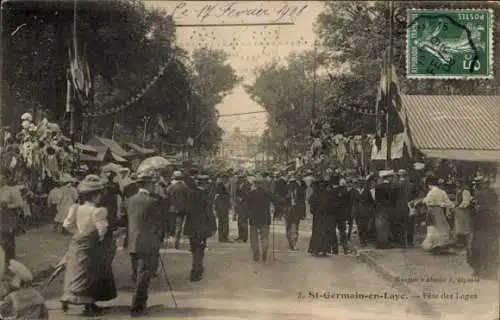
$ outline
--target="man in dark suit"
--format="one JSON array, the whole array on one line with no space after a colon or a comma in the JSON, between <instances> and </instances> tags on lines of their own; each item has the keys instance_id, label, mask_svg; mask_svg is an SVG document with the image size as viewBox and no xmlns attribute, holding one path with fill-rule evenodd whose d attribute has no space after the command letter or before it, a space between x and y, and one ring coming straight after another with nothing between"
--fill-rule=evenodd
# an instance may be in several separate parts
<instances>
[{"instance_id":1,"label":"man in dark suit","mask_svg":"<svg viewBox=\"0 0 500 320\"><path fill-rule=\"evenodd\" d=\"M356 189L353 189L353 218L355 219L358 230L359 237L361 246L366 246L369 240L370 226L373 223L375 206L375 202L372 196L371 191L370 180L364 181L360 179L357 183Z\"/></svg>"},{"instance_id":2,"label":"man in dark suit","mask_svg":"<svg viewBox=\"0 0 500 320\"><path fill-rule=\"evenodd\" d=\"M229 191L225 184L226 179L227 179L225 175L222 175L216 185L214 203L215 210L217 215L218 225L218 234L219 242L229 242L229 212L231 204L231 200Z\"/></svg>"},{"instance_id":3,"label":"man in dark suit","mask_svg":"<svg viewBox=\"0 0 500 320\"><path fill-rule=\"evenodd\" d=\"M238 177L238 188L236 196L236 200L235 209L237 215L238 231L238 237L236 241L247 242L248 238L249 228L248 205L248 196L250 189L250 185L248 181L245 176L242 175Z\"/></svg>"},{"instance_id":4,"label":"man in dark suit","mask_svg":"<svg viewBox=\"0 0 500 320\"><path fill-rule=\"evenodd\" d=\"M333 255L338 255L339 251L339 239L345 255L348 253L347 242L346 223L350 214L351 206L350 196L346 187L346 181L341 178L336 186L335 178L333 183L334 185L330 193L330 201L331 205L329 209L328 223L329 233L329 240L333 242L331 247ZM336 230L338 229L340 239L337 238Z\"/></svg>"},{"instance_id":5,"label":"man in dark suit","mask_svg":"<svg viewBox=\"0 0 500 320\"><path fill-rule=\"evenodd\" d=\"M259 261L261 257L259 252L262 246L262 261L267 262L267 254L269 246L269 227L271 223L270 206L272 202L272 197L263 187L261 181L256 181L255 177L249 178L250 186L248 197L248 208L250 228L250 242L254 261ZM260 244L259 246L259 237L260 239Z\"/></svg>"},{"instance_id":6,"label":"man in dark suit","mask_svg":"<svg viewBox=\"0 0 500 320\"><path fill-rule=\"evenodd\" d=\"M169 216L175 217L175 249L179 249L180 245L180 240L183 226L187 212L188 208L189 193L189 188L183 180L183 175L181 171L174 171L171 182L166 191L169 202Z\"/></svg>"},{"instance_id":7,"label":"man in dark suit","mask_svg":"<svg viewBox=\"0 0 500 320\"><path fill-rule=\"evenodd\" d=\"M128 237L128 248L131 258L133 273L136 280L136 286L131 307L131 316L136 317L142 315L146 308L150 281L158 266L159 255L159 251L165 229L165 220L159 205L161 201L154 193L155 184L152 173L147 172L139 174L137 180L139 187L138 192L130 198L127 203Z\"/></svg>"},{"instance_id":8,"label":"man in dark suit","mask_svg":"<svg viewBox=\"0 0 500 320\"><path fill-rule=\"evenodd\" d=\"M204 270L203 263L204 253L206 246L206 242L207 238L212 236L217 229L217 227L211 204L209 197L209 186L208 182L209 178L207 175L200 175L196 177L196 188L192 190L193 199L196 199L187 215L184 231L184 235L189 237L191 253L192 255L192 267L190 277L190 281L198 281L202 279Z\"/></svg>"},{"instance_id":9,"label":"man in dark suit","mask_svg":"<svg viewBox=\"0 0 500 320\"><path fill-rule=\"evenodd\" d=\"M296 246L298 238L299 232L299 228L300 220L305 219L305 185L302 181L297 181L295 177L291 177L288 182L288 186L290 203L289 202L290 210L286 210L285 222L286 220L286 233L289 246L290 250L297 250Z\"/></svg>"}]
</instances>

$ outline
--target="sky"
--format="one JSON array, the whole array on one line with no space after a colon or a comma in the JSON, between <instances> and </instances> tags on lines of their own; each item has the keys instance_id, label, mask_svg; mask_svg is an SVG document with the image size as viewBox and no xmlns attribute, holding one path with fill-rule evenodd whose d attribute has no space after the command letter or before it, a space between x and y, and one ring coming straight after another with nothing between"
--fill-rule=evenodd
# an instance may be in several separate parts
<instances>
[{"instance_id":1,"label":"sky","mask_svg":"<svg viewBox=\"0 0 500 320\"><path fill-rule=\"evenodd\" d=\"M254 79L254 69L271 61L275 58L284 59L293 51L302 51L312 49L315 38L313 24L318 14L322 11L323 4L319 1L170 1L144 1L146 6L163 8L172 15L177 25L177 40L179 45L191 53L195 49L201 47L223 49L230 55L229 62L243 79L242 84L251 84ZM266 127L267 113L254 114L219 118L219 125L228 133L232 132L238 126L243 133L249 135L260 135ZM247 95L242 85L238 85L217 108L221 115L228 114L261 111L265 110ZM233 26L242 23L260 23L261 25ZM262 25L262 23L291 23L287 25ZM227 26L212 26L222 24Z\"/></svg>"}]
</instances>

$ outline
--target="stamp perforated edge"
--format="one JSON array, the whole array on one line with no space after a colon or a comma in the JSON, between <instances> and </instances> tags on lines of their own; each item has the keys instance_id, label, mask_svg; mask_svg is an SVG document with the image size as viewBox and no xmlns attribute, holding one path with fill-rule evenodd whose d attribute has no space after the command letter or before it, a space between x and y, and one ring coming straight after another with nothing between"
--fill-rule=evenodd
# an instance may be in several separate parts
<instances>
[{"instance_id":1,"label":"stamp perforated edge","mask_svg":"<svg viewBox=\"0 0 500 320\"><path fill-rule=\"evenodd\" d=\"M490 71L488 75L469 76L435 75L436 76L428 75L409 75L409 47L408 45L409 41L409 33L407 27L406 34L406 45L405 49L406 61L406 79L413 79L421 80L430 79L441 79L464 80L488 79L493 80L496 69L493 59L495 49L495 45L493 37L493 32L496 28L496 22L494 18L494 10L491 8L484 8L486 9L479 8L461 9L439 8L431 8L427 9L421 8L407 8L407 21L411 20L409 15L413 12L424 11L458 12L463 11L471 12L469 11L485 11L489 12L490 22L490 29L488 35L490 47L489 57Z\"/></svg>"}]
</instances>

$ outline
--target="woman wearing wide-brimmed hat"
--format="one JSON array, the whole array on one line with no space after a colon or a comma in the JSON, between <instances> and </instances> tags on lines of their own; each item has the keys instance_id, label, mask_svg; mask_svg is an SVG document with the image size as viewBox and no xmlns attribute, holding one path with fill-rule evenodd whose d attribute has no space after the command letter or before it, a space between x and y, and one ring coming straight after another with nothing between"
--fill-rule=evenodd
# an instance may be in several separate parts
<instances>
[{"instance_id":1,"label":"woman wearing wide-brimmed hat","mask_svg":"<svg viewBox=\"0 0 500 320\"><path fill-rule=\"evenodd\" d=\"M95 315L100 309L94 304L98 301L107 301L115 298L117 294L112 272L106 272L112 267L103 265L105 250L102 242L108 228L107 213L106 209L97 206L101 199L103 190L106 183L96 175L87 175L76 188L84 204L71 206L68 214L62 226L74 234L67 253L67 260L64 284L64 293L61 299L63 310L67 310L68 304L85 305L85 315ZM103 274L107 275L106 279Z\"/></svg>"}]
</instances>

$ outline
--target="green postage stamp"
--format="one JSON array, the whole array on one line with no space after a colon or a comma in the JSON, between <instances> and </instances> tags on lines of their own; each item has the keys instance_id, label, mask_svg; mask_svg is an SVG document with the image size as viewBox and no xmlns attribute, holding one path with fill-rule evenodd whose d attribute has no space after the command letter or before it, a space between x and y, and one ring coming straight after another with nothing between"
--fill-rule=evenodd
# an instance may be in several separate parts
<instances>
[{"instance_id":1,"label":"green postage stamp","mask_svg":"<svg viewBox=\"0 0 500 320\"><path fill-rule=\"evenodd\" d=\"M489 9L408 9L407 48L407 77L411 79L421 78L428 79L436 78L455 79L493 78L493 10Z\"/></svg>"}]
</instances>

